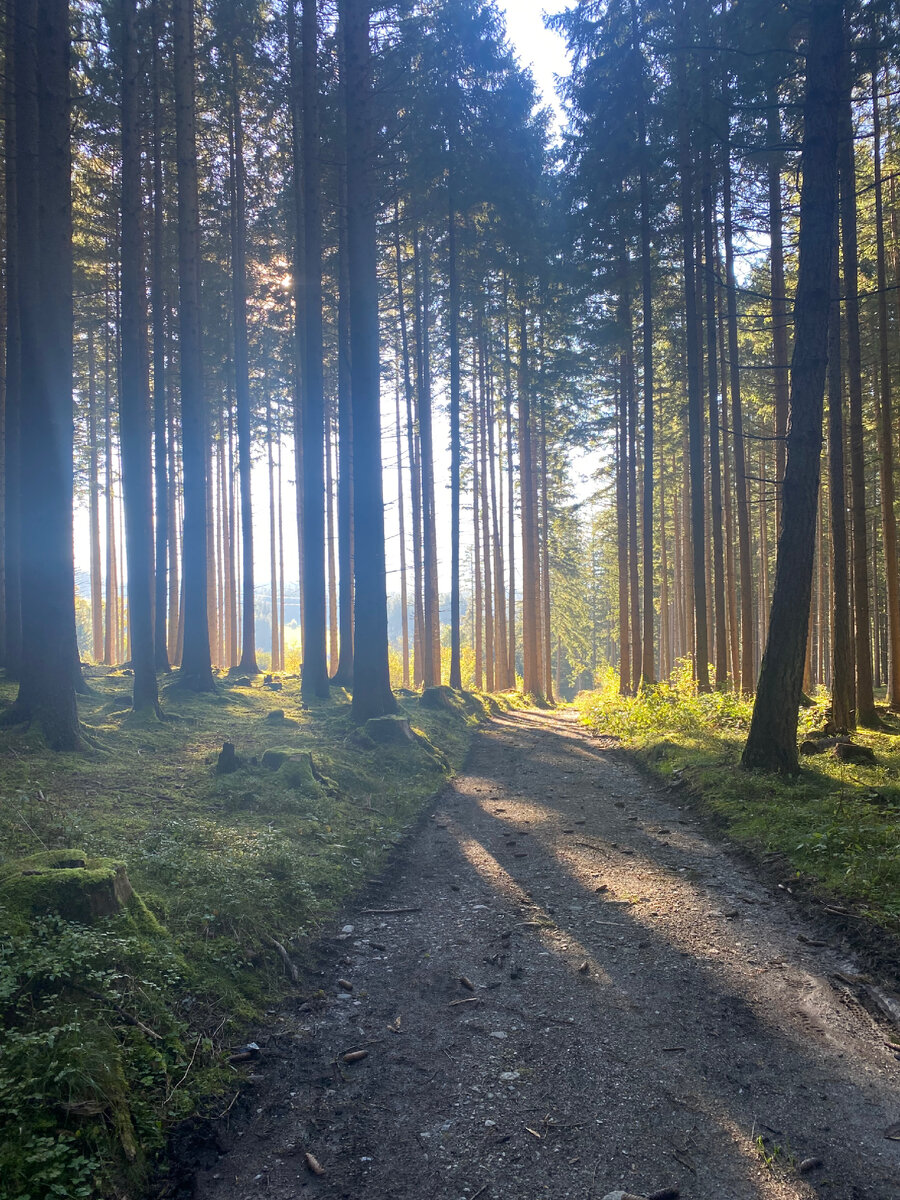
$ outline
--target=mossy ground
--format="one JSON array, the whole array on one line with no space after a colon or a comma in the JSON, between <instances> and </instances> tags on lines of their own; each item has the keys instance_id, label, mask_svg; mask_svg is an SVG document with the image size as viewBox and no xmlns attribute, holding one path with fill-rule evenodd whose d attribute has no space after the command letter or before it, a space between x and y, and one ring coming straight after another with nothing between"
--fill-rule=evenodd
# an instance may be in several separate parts
<instances>
[{"instance_id":1,"label":"mossy ground","mask_svg":"<svg viewBox=\"0 0 900 1200\"><path fill-rule=\"evenodd\" d=\"M882 709L883 730L859 730L853 740L874 750L877 766L848 765L839 761L832 751L802 759L802 773L794 780L742 771L739 762L752 711L752 701L728 692L697 696L688 673L683 672L671 684L661 685L636 698L619 697L614 678L598 692L585 693L575 702L583 721L596 732L619 736L641 764L661 779L677 783L679 791L714 817L727 836L756 855L772 856L780 864L783 881L795 880L809 894L852 911L895 943L900 936L900 720ZM801 710L800 737L823 726L827 701L824 693L811 708Z\"/></svg>"},{"instance_id":2,"label":"mossy ground","mask_svg":"<svg viewBox=\"0 0 900 1200\"><path fill-rule=\"evenodd\" d=\"M300 962L315 933L352 891L383 869L387 856L450 770L461 765L475 728L495 702L464 695L439 710L421 708L414 693L401 694L401 710L422 739L401 747L370 747L357 736L344 692L309 710L300 704L298 680L285 678L283 691L231 686L224 679L210 696L193 696L173 687L163 690L164 722L131 714L128 676L99 670L90 676L91 694L79 700L81 716L96 748L85 754L52 754L27 730L0 730L0 866L24 855L65 848L126 863L137 900L119 917L79 926L52 914L22 920L22 913L0 909L0 1197L18 1200L138 1194L173 1122L237 1085L226 1053L285 985L283 963L267 946L276 939ZM312 757L313 772L287 763L276 771L262 766L262 755L272 748ZM232 741L245 764L234 774L215 776L215 762L224 741ZM12 700L15 687L0 681L0 700ZM266 720L275 708L284 710L284 720Z\"/></svg>"}]
</instances>

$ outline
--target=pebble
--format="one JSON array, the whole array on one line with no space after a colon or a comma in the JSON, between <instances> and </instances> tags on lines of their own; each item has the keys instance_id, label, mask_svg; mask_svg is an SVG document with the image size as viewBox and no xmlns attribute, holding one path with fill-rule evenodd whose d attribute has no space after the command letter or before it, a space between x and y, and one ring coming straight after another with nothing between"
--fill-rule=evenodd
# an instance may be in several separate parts
<instances>
[{"instance_id":1,"label":"pebble","mask_svg":"<svg viewBox=\"0 0 900 1200\"><path fill-rule=\"evenodd\" d=\"M817 1157L812 1157L802 1160L799 1166L799 1172L803 1174L811 1172L823 1166L822 1160Z\"/></svg>"},{"instance_id":2,"label":"pebble","mask_svg":"<svg viewBox=\"0 0 900 1200\"><path fill-rule=\"evenodd\" d=\"M504 1031L492 1031L489 1036L498 1039L506 1039L509 1035Z\"/></svg>"},{"instance_id":3,"label":"pebble","mask_svg":"<svg viewBox=\"0 0 900 1200\"><path fill-rule=\"evenodd\" d=\"M606 1195L602 1200L646 1200L646 1198L630 1193L625 1192L621 1190L617 1190Z\"/></svg>"}]
</instances>

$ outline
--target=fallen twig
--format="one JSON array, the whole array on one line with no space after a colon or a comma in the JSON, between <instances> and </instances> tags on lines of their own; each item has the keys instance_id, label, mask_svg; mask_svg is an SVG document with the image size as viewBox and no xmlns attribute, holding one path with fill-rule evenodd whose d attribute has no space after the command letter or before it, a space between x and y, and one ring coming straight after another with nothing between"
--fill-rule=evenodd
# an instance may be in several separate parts
<instances>
[{"instance_id":1,"label":"fallen twig","mask_svg":"<svg viewBox=\"0 0 900 1200\"><path fill-rule=\"evenodd\" d=\"M160 1040L160 1035L133 1016L109 997L78 984L73 986L85 995L99 1003L104 1004L112 1008L123 1021L153 1039Z\"/></svg>"},{"instance_id":2,"label":"fallen twig","mask_svg":"<svg viewBox=\"0 0 900 1200\"><path fill-rule=\"evenodd\" d=\"M283 963L293 983L299 983L299 973L296 967L290 958L284 946L273 938L264 935L262 941L277 952Z\"/></svg>"}]
</instances>

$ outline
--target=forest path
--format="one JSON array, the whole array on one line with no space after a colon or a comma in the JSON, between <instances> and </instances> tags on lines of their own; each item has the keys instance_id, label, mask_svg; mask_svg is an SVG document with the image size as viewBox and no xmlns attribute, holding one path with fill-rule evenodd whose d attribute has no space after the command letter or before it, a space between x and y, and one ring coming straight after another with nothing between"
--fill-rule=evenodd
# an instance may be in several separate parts
<instances>
[{"instance_id":1,"label":"forest path","mask_svg":"<svg viewBox=\"0 0 900 1200\"><path fill-rule=\"evenodd\" d=\"M403 913L347 912L345 930L327 944L326 1003L317 1013L285 1009L269 1043L253 1097L254 1117L241 1127L232 1149L197 1181L201 1200L301 1196L363 1200L597 1200L616 1188L645 1195L670 1187L691 1200L823 1197L829 1200L896 1200L900 1195L900 1143L884 1135L900 1118L900 1064L879 1027L835 975L854 969L790 898L767 887L701 832L692 815L577 726L571 713L504 714L478 735L465 772L446 790L370 908L421 910ZM304 1162L308 1151L326 1171L317 1178ZM367 1058L347 1064L343 1054L367 1049ZM823 1164L799 1174L799 1164L811 1157Z\"/></svg>"}]
</instances>

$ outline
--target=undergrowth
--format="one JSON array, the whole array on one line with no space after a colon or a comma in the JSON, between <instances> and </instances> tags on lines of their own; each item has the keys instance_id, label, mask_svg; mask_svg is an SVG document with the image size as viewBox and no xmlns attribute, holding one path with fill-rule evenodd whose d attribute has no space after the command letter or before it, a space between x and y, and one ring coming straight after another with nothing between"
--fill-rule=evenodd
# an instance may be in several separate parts
<instances>
[{"instance_id":1,"label":"undergrowth","mask_svg":"<svg viewBox=\"0 0 900 1200\"><path fill-rule=\"evenodd\" d=\"M286 985L282 960L271 946L277 940L299 964L317 931L357 887L376 874L449 770L460 766L475 727L499 701L449 691L446 707L424 709L413 692L401 695L401 710L421 737L406 747L377 747L356 732L345 692L309 710L300 703L298 680L286 678L281 692L220 682L214 695L194 696L170 687L163 696L166 721L137 718L130 712L127 675L97 670L79 712L97 748L83 755L52 755L27 730L0 730L0 865L42 850L71 849L124 862L138 898L120 915L84 927L52 913L28 918L0 907L0 1194L3 1200L47 1200L51 1197L136 1197L160 1163L172 1123L193 1113L217 1111L241 1083L227 1055ZM225 740L234 742L244 764L235 774L216 777L215 760ZM273 746L296 755L275 771L261 765L262 754ZM0 682L0 699L12 699L13 685Z\"/></svg>"},{"instance_id":2,"label":"undergrowth","mask_svg":"<svg viewBox=\"0 0 900 1200\"><path fill-rule=\"evenodd\" d=\"M793 878L824 900L846 906L896 937L900 932L900 722L882 710L883 730L859 730L853 740L874 750L877 766L849 765L838 760L832 751L801 760L803 770L795 780L743 771L738 764L752 714L752 699L729 692L697 693L689 661L681 661L672 679L628 698L618 695L618 677L611 671L597 691L582 694L575 702L582 721L595 733L618 736L642 764L715 817L732 839L754 852L784 858L787 880ZM801 710L799 738L824 725L828 697L823 691L809 708Z\"/></svg>"}]
</instances>

